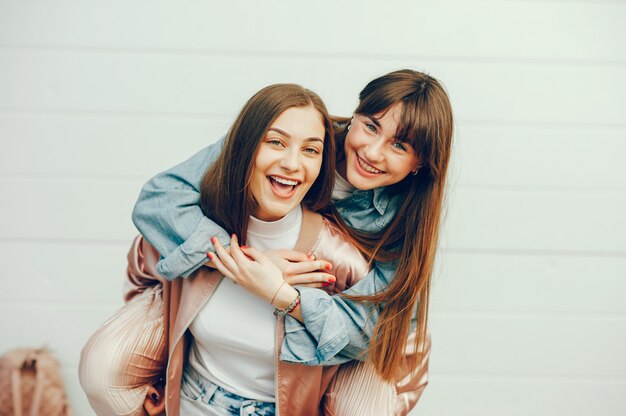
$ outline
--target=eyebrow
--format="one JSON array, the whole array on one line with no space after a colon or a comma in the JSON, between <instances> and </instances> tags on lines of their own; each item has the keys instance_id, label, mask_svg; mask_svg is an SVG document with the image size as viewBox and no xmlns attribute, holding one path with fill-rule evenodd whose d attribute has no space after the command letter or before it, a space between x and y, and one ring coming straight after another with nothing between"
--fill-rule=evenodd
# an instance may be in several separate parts
<instances>
[{"instance_id":1,"label":"eyebrow","mask_svg":"<svg viewBox=\"0 0 626 416\"><path fill-rule=\"evenodd\" d=\"M291 139L291 135L285 131L276 127L271 127L267 130L270 131L274 131L290 139ZM311 137L304 140L307 141L318 141L322 143L323 143L323 140L318 137Z\"/></svg>"},{"instance_id":2,"label":"eyebrow","mask_svg":"<svg viewBox=\"0 0 626 416\"><path fill-rule=\"evenodd\" d=\"M381 127L380 123L377 118L376 118L373 116L371 116L363 114L363 116L367 118L371 121L378 127L380 128Z\"/></svg>"}]
</instances>

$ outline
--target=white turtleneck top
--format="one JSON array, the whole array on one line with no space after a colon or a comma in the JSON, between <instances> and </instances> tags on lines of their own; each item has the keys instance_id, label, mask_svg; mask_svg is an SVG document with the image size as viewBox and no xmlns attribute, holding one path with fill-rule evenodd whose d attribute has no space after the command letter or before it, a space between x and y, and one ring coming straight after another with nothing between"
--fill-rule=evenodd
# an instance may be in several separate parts
<instances>
[{"instance_id":1,"label":"white turtleneck top","mask_svg":"<svg viewBox=\"0 0 626 416\"><path fill-rule=\"evenodd\" d=\"M251 294L228 278L225 277L190 326L193 340L190 350L189 363L196 371L209 380L236 394L251 399L269 402L275 402L275 326L276 322L273 312L274 308L266 302ZM299 236L302 220L302 208L299 206L281 219L273 222L267 222L251 217L248 224L246 245L262 251L276 249L293 249Z\"/></svg>"}]
</instances>

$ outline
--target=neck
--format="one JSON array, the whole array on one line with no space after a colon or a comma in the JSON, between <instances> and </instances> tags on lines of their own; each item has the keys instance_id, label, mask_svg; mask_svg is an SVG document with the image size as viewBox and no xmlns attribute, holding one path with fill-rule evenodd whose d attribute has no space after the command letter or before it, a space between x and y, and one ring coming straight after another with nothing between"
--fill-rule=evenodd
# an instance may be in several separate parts
<instances>
[{"instance_id":1,"label":"neck","mask_svg":"<svg viewBox=\"0 0 626 416\"><path fill-rule=\"evenodd\" d=\"M337 163L336 168L337 173L344 179L347 181L347 165L345 159L345 157L342 161Z\"/></svg>"}]
</instances>

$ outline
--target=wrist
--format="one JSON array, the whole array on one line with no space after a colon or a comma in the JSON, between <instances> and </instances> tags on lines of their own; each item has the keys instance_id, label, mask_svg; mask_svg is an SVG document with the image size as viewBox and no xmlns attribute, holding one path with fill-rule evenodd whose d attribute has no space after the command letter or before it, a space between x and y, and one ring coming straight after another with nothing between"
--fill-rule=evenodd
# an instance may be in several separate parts
<instances>
[{"instance_id":1,"label":"wrist","mask_svg":"<svg viewBox=\"0 0 626 416\"><path fill-rule=\"evenodd\" d=\"M284 283L278 290L273 300L272 305L277 309L282 310L290 306L294 300L298 297L299 293L298 291L288 284Z\"/></svg>"},{"instance_id":2,"label":"wrist","mask_svg":"<svg viewBox=\"0 0 626 416\"><path fill-rule=\"evenodd\" d=\"M296 297L292 301L291 303L284 308L276 308L273 314L277 317L283 317L289 314L296 314L296 316L300 313L296 311L300 305L301 297L299 292L297 289L291 288L296 293Z\"/></svg>"}]
</instances>

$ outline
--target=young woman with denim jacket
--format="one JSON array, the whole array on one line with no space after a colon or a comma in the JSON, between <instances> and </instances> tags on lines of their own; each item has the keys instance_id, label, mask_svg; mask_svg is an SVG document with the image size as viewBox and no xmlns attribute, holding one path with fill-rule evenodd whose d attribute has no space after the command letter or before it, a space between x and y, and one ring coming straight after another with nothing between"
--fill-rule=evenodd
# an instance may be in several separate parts
<instances>
[{"instance_id":1,"label":"young woman with denim jacket","mask_svg":"<svg viewBox=\"0 0 626 416\"><path fill-rule=\"evenodd\" d=\"M280 360L311 365L324 365L342 363L355 358L363 360L365 353L382 379L391 381L407 350L423 348L427 342L427 315L430 283L436 252L452 138L453 122L451 106L446 92L436 79L417 71L399 70L382 76L370 82L363 90L353 117L336 119L338 148L338 180L343 183L344 197L337 200L327 214L340 227L348 231L353 241L370 259L373 269L354 286L340 295L331 295L314 287L300 288L301 303L285 321L286 332L281 351ZM189 274L210 260L206 253L216 251L211 239L227 243L231 237L201 211L199 190L203 174L215 159L223 143L221 141L199 152L187 161L154 177L143 188L133 213L134 224L163 256L158 265L158 272L169 279ZM317 265L294 253L284 254L292 262L282 271L287 282L317 286L328 282L328 275L314 272ZM261 273L245 282L240 273L230 273L230 277L243 283L251 291L261 297L277 283L278 275ZM302 260L301 276L291 276L295 260ZM280 292L286 298L293 297L295 291L287 284ZM230 261L227 254L218 248L221 258ZM413 329L416 336L408 337Z\"/></svg>"}]
</instances>

